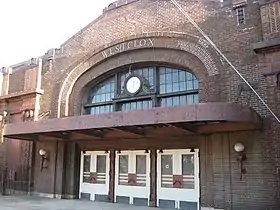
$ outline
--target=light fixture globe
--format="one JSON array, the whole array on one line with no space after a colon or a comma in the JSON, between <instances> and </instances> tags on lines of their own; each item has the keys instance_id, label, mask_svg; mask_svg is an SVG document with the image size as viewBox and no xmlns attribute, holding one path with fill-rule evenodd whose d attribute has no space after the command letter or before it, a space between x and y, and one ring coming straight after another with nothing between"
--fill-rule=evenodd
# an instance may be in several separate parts
<instances>
[{"instance_id":1,"label":"light fixture globe","mask_svg":"<svg viewBox=\"0 0 280 210\"><path fill-rule=\"evenodd\" d=\"M245 150L245 146L241 143L239 142L234 145L234 150L239 153L239 152L243 152Z\"/></svg>"},{"instance_id":2,"label":"light fixture globe","mask_svg":"<svg viewBox=\"0 0 280 210\"><path fill-rule=\"evenodd\" d=\"M40 157L41 156L45 156L46 155L46 151L44 149L40 149L39 152Z\"/></svg>"},{"instance_id":3,"label":"light fixture globe","mask_svg":"<svg viewBox=\"0 0 280 210\"><path fill-rule=\"evenodd\" d=\"M7 111L4 111L3 114L4 117L8 116L7 115Z\"/></svg>"}]
</instances>

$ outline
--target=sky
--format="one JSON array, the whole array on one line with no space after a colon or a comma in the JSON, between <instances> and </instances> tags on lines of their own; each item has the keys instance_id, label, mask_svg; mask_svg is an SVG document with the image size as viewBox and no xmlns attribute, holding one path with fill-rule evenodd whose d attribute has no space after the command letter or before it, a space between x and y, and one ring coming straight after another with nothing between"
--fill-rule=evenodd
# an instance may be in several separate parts
<instances>
[{"instance_id":1,"label":"sky","mask_svg":"<svg viewBox=\"0 0 280 210\"><path fill-rule=\"evenodd\" d=\"M1 10L0 15L0 67L9 66L16 64L34 57L38 57L46 53L48 49L57 48L63 43L96 18L101 15L104 8L115 0L0 0L0 6Z\"/></svg>"}]
</instances>

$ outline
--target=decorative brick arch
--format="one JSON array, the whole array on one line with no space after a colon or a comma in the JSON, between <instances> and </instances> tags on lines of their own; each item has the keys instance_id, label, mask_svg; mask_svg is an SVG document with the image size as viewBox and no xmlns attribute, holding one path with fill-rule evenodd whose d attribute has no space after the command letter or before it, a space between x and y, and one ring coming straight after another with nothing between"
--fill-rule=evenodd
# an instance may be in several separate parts
<instances>
[{"instance_id":1,"label":"decorative brick arch","mask_svg":"<svg viewBox=\"0 0 280 210\"><path fill-rule=\"evenodd\" d=\"M147 49L153 50L160 49L173 50L186 52L202 63L204 67L204 72L208 74L208 76L213 76L218 75L222 65L220 58L212 47L204 40L196 36L181 33L159 32L143 34L140 36L134 36L126 39L118 40L111 44L95 51L93 55L83 61L74 68L66 71L67 73L61 81L65 81L60 85L57 105L57 117L65 116L69 116L69 99L74 86L78 79L90 69L104 62L108 63L112 59L124 53ZM128 60L126 63L122 63L123 66L129 63ZM131 56L131 62L133 59Z\"/></svg>"}]
</instances>

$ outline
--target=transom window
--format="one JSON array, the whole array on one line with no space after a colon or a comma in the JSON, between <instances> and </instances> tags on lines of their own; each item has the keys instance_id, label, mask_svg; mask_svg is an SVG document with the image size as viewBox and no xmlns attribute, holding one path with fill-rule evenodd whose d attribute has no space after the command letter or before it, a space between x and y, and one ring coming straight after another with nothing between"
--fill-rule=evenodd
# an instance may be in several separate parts
<instances>
[{"instance_id":1,"label":"transom window","mask_svg":"<svg viewBox=\"0 0 280 210\"><path fill-rule=\"evenodd\" d=\"M161 66L157 66L155 67L144 67L120 72L101 82L91 89L87 98L87 102L85 105L84 114L100 114L118 111L141 110L156 107L177 106L198 103L198 82L196 77L191 71ZM128 82L131 77L137 77L137 87L132 87L138 90L132 94L129 91ZM135 85L131 81L130 84Z\"/></svg>"}]
</instances>

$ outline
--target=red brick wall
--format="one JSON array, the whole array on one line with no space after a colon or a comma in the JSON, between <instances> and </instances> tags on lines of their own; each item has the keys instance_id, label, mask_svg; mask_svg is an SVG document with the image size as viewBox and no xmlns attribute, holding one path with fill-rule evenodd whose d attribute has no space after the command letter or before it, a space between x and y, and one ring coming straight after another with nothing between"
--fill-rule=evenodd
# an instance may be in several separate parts
<instances>
[{"instance_id":1,"label":"red brick wall","mask_svg":"<svg viewBox=\"0 0 280 210\"><path fill-rule=\"evenodd\" d=\"M155 32L165 32L183 33L200 36L196 30L176 8L167 1L152 1L146 0L133 3L123 7L107 12L91 23L85 28L71 38L61 46L61 51L55 55L52 70L44 72L42 83L45 93L42 99L41 108L42 112L50 110L57 106L58 97L57 93L66 77L71 71L96 54L101 50L115 43L119 43L131 38L151 34L157 34ZM179 1L203 29L233 62L240 69L250 78L252 71L256 74L257 63L257 59L250 47L250 43L257 41L261 39L261 32L259 7L254 1L249 1L248 5L245 9L247 18L246 25L242 26L237 26L235 12L230 4L222 7L220 1L211 2ZM223 90L227 99L234 100L237 96L237 91L229 88L235 86L242 81L226 66L220 68L227 87ZM53 110L53 117L56 117L56 110ZM259 76L255 75L255 80L259 80ZM215 52L211 52L213 56L217 56ZM162 36L169 36L168 33Z\"/></svg>"},{"instance_id":2,"label":"red brick wall","mask_svg":"<svg viewBox=\"0 0 280 210\"><path fill-rule=\"evenodd\" d=\"M213 197L203 199L203 204L216 207L236 210L245 209L263 209L271 207L279 208L279 165L280 144L278 139L280 128L267 110L260 102L254 94L247 90L241 91L239 87L243 87L244 83L240 78L217 54L210 46L199 45L201 36L179 11L167 0L143 0L106 12L67 41L52 55L47 54L43 56L42 88L45 92L40 101L41 113L51 110L51 117L57 117L59 110L63 113L68 101L63 101L67 96L67 92L73 87L70 97L70 114L79 114L81 91L89 77L93 79L115 67L130 63L128 54L123 53L112 57L107 60L102 57L102 51L113 45L133 39L144 37L157 37L156 49L152 52L153 48L145 49L151 56L161 56L166 61L186 67L191 67L200 79L200 96L202 102L212 101L235 102L250 106L254 109L263 117L265 124L264 130L258 135L252 134L225 134L218 137L214 135L210 140L204 143L204 155L213 166L212 171L208 172L213 181L204 183L208 189L213 188ZM270 71L274 68L278 68L278 52L257 56L251 48L251 44L263 40L278 37L268 31L264 18L266 10L263 5L261 9L257 1L249 0L245 8L246 24L237 26L236 12L230 2L222 4L218 1L188 1L180 0L179 2L199 25L210 37L243 75L256 89L278 115L279 94L272 76L264 76L263 71ZM247 165L249 173L243 182L237 181L238 168L232 146L237 139L245 143L249 147ZM197 56L188 55L183 49L172 47L172 41L182 39L188 43L186 47L195 42L193 53ZM198 56L203 57L205 51L209 53L215 62L218 73L214 76L208 73L212 62L206 61L202 62ZM134 61L149 60L138 50L132 53ZM18 78L12 78L11 83L11 90L18 91L22 85L17 86ZM39 184L37 190L51 193L52 189L44 190L40 185L40 176L39 171L35 181ZM53 168L43 178L52 180ZM51 142L48 146L51 148L55 145ZM68 81L63 89L63 81ZM59 97L63 105L59 106ZM206 145L211 148L206 150ZM194 57L192 63L190 57Z\"/></svg>"},{"instance_id":3,"label":"red brick wall","mask_svg":"<svg viewBox=\"0 0 280 210\"><path fill-rule=\"evenodd\" d=\"M238 87L244 85L240 77L223 61L221 65L216 61L220 73L214 77L206 73L207 65L193 69L198 75L202 75L200 83L201 101L218 101L237 102L251 106L267 120L267 130L258 137L252 134L239 134L220 137L214 137L207 143L212 142L212 150L205 150L206 154L211 153L213 169L212 173L213 181L213 196L207 200L203 199L204 206L210 205L218 208L235 209L263 209L268 206L275 207L277 203L279 188L277 182L276 166L279 161L277 154L279 147L276 133L278 128L270 125L273 120L265 108L254 95L247 91L240 92ZM102 64L102 60L97 61L101 50L121 42L134 38L140 38L143 34L157 35L152 32L162 32L169 31L189 34L200 37L199 33L195 29L169 1L154 1L144 0L107 12L71 38L61 46L62 51L54 57L52 69L44 72L42 83L45 93L42 99L41 111L52 110L52 118L57 116L57 110L59 94L62 84L73 69L84 66L84 74L75 85L71 95L70 106L75 114L73 104L79 104L81 93L75 91L87 83L80 82L85 78L94 78L106 70L111 69L110 65L114 66L114 59L120 66L129 62L125 58L125 54L110 58L106 63ZM246 25L238 26L236 20L236 14L231 5L221 6L219 1L207 2L179 1L201 27L233 63L249 82L254 83L258 91L271 106L275 109L275 100L271 96L270 89L267 81L259 69L258 58L251 48L251 43L259 41L263 38L259 5L253 1L249 1L245 9L246 19ZM232 147L234 142L238 139L244 142L248 139L249 157L247 165L248 173L244 181L238 181L239 175L238 167ZM172 52L176 64L180 63L181 53ZM205 51L210 52L211 56L219 60L219 56L209 47ZM162 36L171 37L169 33L157 33ZM134 59L144 59L139 52ZM166 61L170 55L164 53ZM85 71L93 66L92 71ZM188 66L187 60L183 65ZM99 68L105 70L99 72ZM163 46L166 41L162 40ZM64 89L69 90L70 86ZM205 183L211 188L210 184Z\"/></svg>"}]
</instances>

